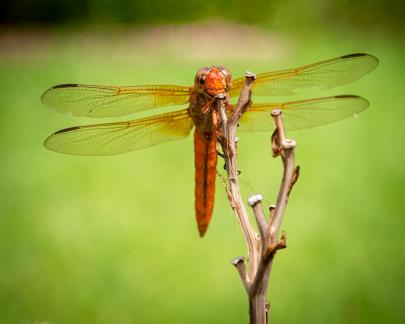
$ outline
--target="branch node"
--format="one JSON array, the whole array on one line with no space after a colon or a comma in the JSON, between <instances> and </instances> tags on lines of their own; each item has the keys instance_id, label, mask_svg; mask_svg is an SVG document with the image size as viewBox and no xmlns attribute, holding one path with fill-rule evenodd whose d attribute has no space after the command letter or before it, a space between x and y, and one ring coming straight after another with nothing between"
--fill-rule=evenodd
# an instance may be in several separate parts
<instances>
[{"instance_id":1,"label":"branch node","mask_svg":"<svg viewBox=\"0 0 405 324\"><path fill-rule=\"evenodd\" d=\"M226 95L222 93L220 94L215 95L215 98L219 100L222 100L226 98Z\"/></svg>"},{"instance_id":2,"label":"branch node","mask_svg":"<svg viewBox=\"0 0 405 324\"><path fill-rule=\"evenodd\" d=\"M254 81L256 78L256 74L252 72L248 71L246 71L245 76L247 78L252 78Z\"/></svg>"},{"instance_id":3,"label":"branch node","mask_svg":"<svg viewBox=\"0 0 405 324\"><path fill-rule=\"evenodd\" d=\"M238 256L236 257L231 260L231 264L236 267L237 267L239 263L244 263L245 259L246 258L242 256Z\"/></svg>"},{"instance_id":4,"label":"branch node","mask_svg":"<svg viewBox=\"0 0 405 324\"><path fill-rule=\"evenodd\" d=\"M296 143L295 140L289 139L284 139L281 144L282 148L285 149L292 149L296 147Z\"/></svg>"},{"instance_id":5,"label":"branch node","mask_svg":"<svg viewBox=\"0 0 405 324\"><path fill-rule=\"evenodd\" d=\"M266 259L269 258L273 257L277 250L283 249L287 247L286 242L286 235L285 231L283 231L281 237L277 242L268 244L264 252L264 256Z\"/></svg>"},{"instance_id":6,"label":"branch node","mask_svg":"<svg viewBox=\"0 0 405 324\"><path fill-rule=\"evenodd\" d=\"M297 181L299 177L300 173L300 166L296 166L296 168L294 170L291 180L290 186L288 192L288 196L289 196L293 187Z\"/></svg>"},{"instance_id":7,"label":"branch node","mask_svg":"<svg viewBox=\"0 0 405 324\"><path fill-rule=\"evenodd\" d=\"M272 204L269 206L270 217L269 215L269 222L271 222L272 217L273 219L274 212L276 208L276 205Z\"/></svg>"},{"instance_id":8,"label":"branch node","mask_svg":"<svg viewBox=\"0 0 405 324\"><path fill-rule=\"evenodd\" d=\"M248 198L248 203L250 207L254 207L255 205L263 200L263 196L260 194L256 194L251 196Z\"/></svg>"},{"instance_id":9,"label":"branch node","mask_svg":"<svg viewBox=\"0 0 405 324\"><path fill-rule=\"evenodd\" d=\"M272 156L275 157L279 156L282 152L282 148L279 143L280 142L279 135L279 131L277 127L276 128L271 137L271 144L272 152Z\"/></svg>"},{"instance_id":10,"label":"branch node","mask_svg":"<svg viewBox=\"0 0 405 324\"><path fill-rule=\"evenodd\" d=\"M275 109L271 112L271 116L274 117L281 115L282 113L281 109Z\"/></svg>"},{"instance_id":11,"label":"branch node","mask_svg":"<svg viewBox=\"0 0 405 324\"><path fill-rule=\"evenodd\" d=\"M296 166L295 170L294 171L293 177L291 183L293 186L296 183L299 177L300 173L300 166Z\"/></svg>"},{"instance_id":12,"label":"branch node","mask_svg":"<svg viewBox=\"0 0 405 324\"><path fill-rule=\"evenodd\" d=\"M268 223L264 215L261 203L262 199L263 201L263 196L260 194L256 194L251 196L248 198L248 203L250 207L252 207L256 221L259 231L261 238L261 242L262 248L264 248L267 241L266 230Z\"/></svg>"},{"instance_id":13,"label":"branch node","mask_svg":"<svg viewBox=\"0 0 405 324\"><path fill-rule=\"evenodd\" d=\"M286 242L286 233L283 229L281 237L278 243L279 249L282 249L287 247Z\"/></svg>"}]
</instances>

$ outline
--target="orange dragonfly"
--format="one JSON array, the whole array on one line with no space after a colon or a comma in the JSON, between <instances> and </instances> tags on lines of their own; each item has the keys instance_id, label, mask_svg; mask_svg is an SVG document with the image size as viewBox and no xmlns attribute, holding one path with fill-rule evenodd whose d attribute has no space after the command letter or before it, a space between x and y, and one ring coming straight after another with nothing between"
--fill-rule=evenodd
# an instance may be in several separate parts
<instances>
[{"instance_id":1,"label":"orange dragonfly","mask_svg":"<svg viewBox=\"0 0 405 324\"><path fill-rule=\"evenodd\" d=\"M113 155L143 148L153 145L186 138L194 126L195 176L195 210L199 232L202 237L206 231L213 212L217 158L217 144L216 131L217 126L213 123L216 104L215 99L216 94L225 94L228 108L232 110L229 99L238 95L244 84L244 77L233 80L229 71L225 67L214 66L200 69L195 77L193 86L160 85L126 86L107 86L76 84L60 84L49 89L40 97L45 105L59 112L88 117L113 117L151 110L164 106L187 104L188 108L130 121L71 127L57 131L46 139L44 146L53 151L76 155ZM301 89L310 88L328 89L357 79L374 69L378 64L377 58L371 55L358 53L347 55L305 66L281 71L258 74L252 90L254 96L290 95ZM332 122L357 114L368 107L368 101L361 97L352 95L335 96L281 103L252 104L240 120L239 131L270 131L274 128L270 113L275 108L282 108L284 121L287 129L295 129L306 128Z\"/></svg>"}]
</instances>

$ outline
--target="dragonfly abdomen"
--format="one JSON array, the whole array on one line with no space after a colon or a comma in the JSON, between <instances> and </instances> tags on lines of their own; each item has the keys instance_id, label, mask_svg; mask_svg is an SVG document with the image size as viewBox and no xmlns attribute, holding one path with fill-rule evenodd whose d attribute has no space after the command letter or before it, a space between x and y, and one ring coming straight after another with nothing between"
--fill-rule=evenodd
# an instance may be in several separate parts
<instances>
[{"instance_id":1,"label":"dragonfly abdomen","mask_svg":"<svg viewBox=\"0 0 405 324\"><path fill-rule=\"evenodd\" d=\"M202 237L206 231L212 216L214 201L215 189L216 169L217 159L216 138L213 133L201 133L196 130L194 136L195 164L195 204L196 218L200 235Z\"/></svg>"}]
</instances>

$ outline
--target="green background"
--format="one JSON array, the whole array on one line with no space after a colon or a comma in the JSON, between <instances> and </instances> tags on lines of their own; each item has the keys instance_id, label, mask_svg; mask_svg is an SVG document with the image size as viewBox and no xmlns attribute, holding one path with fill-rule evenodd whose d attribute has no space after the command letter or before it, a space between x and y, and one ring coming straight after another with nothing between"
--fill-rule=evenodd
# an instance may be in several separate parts
<instances>
[{"instance_id":1,"label":"green background","mask_svg":"<svg viewBox=\"0 0 405 324\"><path fill-rule=\"evenodd\" d=\"M238 276L229 262L234 256L247 254L241 231L229 207L223 188L218 180L214 216L204 240L199 238L194 218L194 162L192 138L113 157L77 157L54 153L43 148L42 142L53 130L101 121L60 115L44 107L38 98L51 85L71 82L126 85L164 83L190 86L198 67L215 64L226 65L236 77L249 70L257 73L299 66L354 52L367 52L379 57L380 66L369 75L348 85L322 92L309 92L297 97L269 99L279 101L339 94L358 94L370 100L370 108L355 118L313 129L288 133L298 143L296 158L303 171L293 191L282 227L286 230L288 248L277 254L270 281L269 294L272 323L403 323L405 319L404 296L405 272L403 183L405 178L403 141L405 133L403 93L405 73L403 31L399 26L395 2L378 2L368 7L337 1L328 6L322 1L311 1L305 6L296 0L289 4L253 2L249 11L238 1L227 1L222 9L203 1L196 7L184 7L182 2L168 2L172 6L160 8L155 15L138 15L106 1L98 3L91 10L59 17L56 8L50 8L45 20L11 16L1 21L0 37L0 323L247 323L247 298ZM268 204L274 202L281 175L281 162L271 157L269 133L240 133L240 155L241 185L245 199L252 193L262 192Z\"/></svg>"}]
</instances>

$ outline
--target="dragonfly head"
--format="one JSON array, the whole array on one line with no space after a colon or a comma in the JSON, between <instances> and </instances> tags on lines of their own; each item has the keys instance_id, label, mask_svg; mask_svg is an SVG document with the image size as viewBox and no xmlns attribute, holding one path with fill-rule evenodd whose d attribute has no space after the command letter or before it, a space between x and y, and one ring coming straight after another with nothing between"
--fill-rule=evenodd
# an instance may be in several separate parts
<instances>
[{"instance_id":1,"label":"dragonfly head","mask_svg":"<svg viewBox=\"0 0 405 324\"><path fill-rule=\"evenodd\" d=\"M198 71L195 78L195 86L199 89L201 93L204 93L210 96L214 96L218 94L223 94L230 90L232 80L231 73L225 68L221 66L204 67Z\"/></svg>"}]
</instances>

